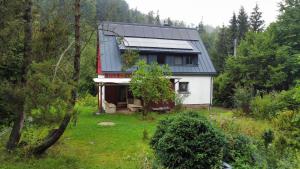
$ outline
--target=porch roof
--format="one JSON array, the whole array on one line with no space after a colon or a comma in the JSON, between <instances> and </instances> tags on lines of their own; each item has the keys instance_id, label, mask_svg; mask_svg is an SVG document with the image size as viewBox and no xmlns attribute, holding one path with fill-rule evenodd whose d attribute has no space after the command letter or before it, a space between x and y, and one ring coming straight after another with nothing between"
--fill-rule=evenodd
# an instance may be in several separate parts
<instances>
[{"instance_id":1,"label":"porch roof","mask_svg":"<svg viewBox=\"0 0 300 169\"><path fill-rule=\"evenodd\" d=\"M93 81L97 83L101 83L105 84L109 83L108 84L114 83L112 84L129 84L131 79L132 78L94 78Z\"/></svg>"}]
</instances>

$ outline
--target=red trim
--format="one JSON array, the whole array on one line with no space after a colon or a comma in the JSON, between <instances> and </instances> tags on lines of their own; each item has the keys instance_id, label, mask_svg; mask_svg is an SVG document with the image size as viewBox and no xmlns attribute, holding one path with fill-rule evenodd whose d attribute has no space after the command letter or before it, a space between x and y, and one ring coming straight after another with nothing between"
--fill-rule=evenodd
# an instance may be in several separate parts
<instances>
[{"instance_id":1,"label":"red trim","mask_svg":"<svg viewBox=\"0 0 300 169\"><path fill-rule=\"evenodd\" d=\"M106 75L105 73L105 78L130 78L131 76L131 74L121 73L107 73Z\"/></svg>"},{"instance_id":2,"label":"red trim","mask_svg":"<svg viewBox=\"0 0 300 169\"><path fill-rule=\"evenodd\" d=\"M97 39L97 53L96 68L97 66L96 72L98 75L102 75L102 71L101 58L100 43L99 39L98 41Z\"/></svg>"}]
</instances>

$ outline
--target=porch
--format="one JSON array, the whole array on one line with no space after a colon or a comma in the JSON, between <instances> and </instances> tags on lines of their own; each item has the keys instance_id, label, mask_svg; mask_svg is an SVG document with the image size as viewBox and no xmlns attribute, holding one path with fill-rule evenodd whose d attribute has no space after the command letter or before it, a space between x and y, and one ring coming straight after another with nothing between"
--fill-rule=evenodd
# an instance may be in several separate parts
<instances>
[{"instance_id":1,"label":"porch","mask_svg":"<svg viewBox=\"0 0 300 169\"><path fill-rule=\"evenodd\" d=\"M119 112L128 113L132 112L141 111L143 108L143 102L140 98L135 98L130 90L129 85L131 79L129 78L106 78L102 77L104 78L93 78L94 82L96 82L98 89L98 112L101 113L105 112L108 113L112 113ZM157 111L165 110L169 110L173 108L176 104L173 102L162 102L158 103L152 103L151 106L152 110ZM172 83L174 88L174 79L169 79Z\"/></svg>"}]
</instances>

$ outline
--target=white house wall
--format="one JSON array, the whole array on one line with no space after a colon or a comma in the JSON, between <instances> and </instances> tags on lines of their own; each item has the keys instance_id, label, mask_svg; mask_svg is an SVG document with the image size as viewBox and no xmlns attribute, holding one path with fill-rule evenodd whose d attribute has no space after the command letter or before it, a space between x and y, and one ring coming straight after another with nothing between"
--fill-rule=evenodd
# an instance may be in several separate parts
<instances>
[{"instance_id":1,"label":"white house wall","mask_svg":"<svg viewBox=\"0 0 300 169\"><path fill-rule=\"evenodd\" d=\"M182 94L178 93L183 97L183 104L190 105L208 105L211 103L212 91L212 77L208 76L177 76L175 77L179 79L179 82L188 82L188 90L189 90L188 94ZM177 94L179 89L179 84L178 81L175 85L175 90ZM175 82L177 81L176 79Z\"/></svg>"}]
</instances>

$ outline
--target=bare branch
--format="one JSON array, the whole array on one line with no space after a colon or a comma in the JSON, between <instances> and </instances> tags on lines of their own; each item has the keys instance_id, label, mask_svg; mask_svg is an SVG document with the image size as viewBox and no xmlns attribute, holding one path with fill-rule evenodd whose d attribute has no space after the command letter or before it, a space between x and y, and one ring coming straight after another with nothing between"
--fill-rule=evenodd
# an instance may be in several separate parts
<instances>
[{"instance_id":1,"label":"bare branch","mask_svg":"<svg viewBox=\"0 0 300 169\"><path fill-rule=\"evenodd\" d=\"M63 57L67 51L68 51L75 41L73 40L69 45L63 52L60 56L60 57L55 67L54 75L52 81L52 83L55 79L57 73L58 67Z\"/></svg>"}]
</instances>

